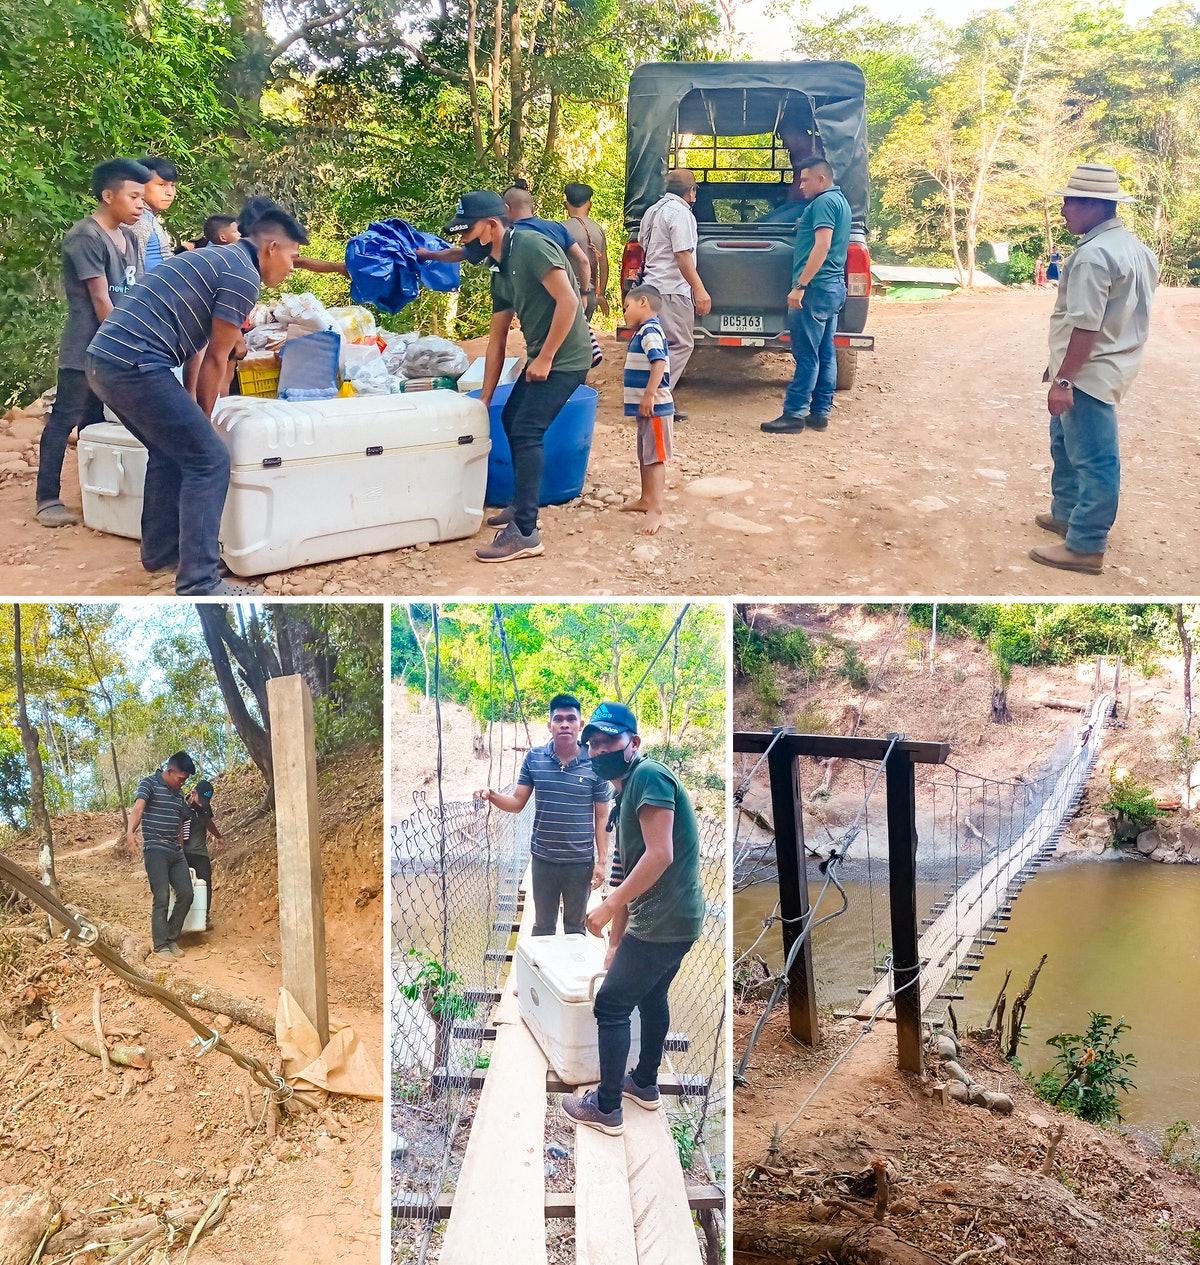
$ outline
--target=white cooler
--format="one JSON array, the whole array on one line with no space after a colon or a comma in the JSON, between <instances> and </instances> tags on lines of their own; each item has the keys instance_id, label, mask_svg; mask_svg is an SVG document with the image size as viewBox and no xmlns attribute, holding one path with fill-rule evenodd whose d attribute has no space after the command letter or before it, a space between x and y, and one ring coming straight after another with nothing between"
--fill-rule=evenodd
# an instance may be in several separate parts
<instances>
[{"instance_id":1,"label":"white cooler","mask_svg":"<svg viewBox=\"0 0 1200 1265\"><path fill-rule=\"evenodd\" d=\"M207 924L207 883L197 877L196 872L188 867L193 887L193 901L181 929L184 932L204 932ZM171 888L168 905L168 918L173 911L175 903L175 891Z\"/></svg>"},{"instance_id":2,"label":"white cooler","mask_svg":"<svg viewBox=\"0 0 1200 1265\"><path fill-rule=\"evenodd\" d=\"M599 1082L597 1029L593 1011L594 996L604 977L605 944L599 938L583 935L561 935L518 939L515 956L518 1010L558 1076L569 1085L581 1085ZM631 1044L627 1068L637 1063L640 1047L640 1018L636 1009L631 1016Z\"/></svg>"},{"instance_id":3,"label":"white cooler","mask_svg":"<svg viewBox=\"0 0 1200 1265\"><path fill-rule=\"evenodd\" d=\"M374 552L474 535L482 521L490 438L489 413L479 401L446 389L415 394L344 398L301 403L254 397L230 397L219 401L212 423L229 449L233 472L221 526L222 558L233 573L247 576Z\"/></svg>"},{"instance_id":4,"label":"white cooler","mask_svg":"<svg viewBox=\"0 0 1200 1265\"><path fill-rule=\"evenodd\" d=\"M78 472L82 496L83 520L86 526L95 530L136 539L141 537L140 523L143 501L143 488L148 457L147 451L137 438L117 421L104 421L86 427L80 432L77 449Z\"/></svg>"}]
</instances>

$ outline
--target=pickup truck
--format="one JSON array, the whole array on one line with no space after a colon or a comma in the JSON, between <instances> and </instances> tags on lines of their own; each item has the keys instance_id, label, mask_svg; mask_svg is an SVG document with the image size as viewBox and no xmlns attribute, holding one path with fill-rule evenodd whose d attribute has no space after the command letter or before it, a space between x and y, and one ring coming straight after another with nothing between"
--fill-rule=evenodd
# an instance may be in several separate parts
<instances>
[{"instance_id":1,"label":"pickup truck","mask_svg":"<svg viewBox=\"0 0 1200 1265\"><path fill-rule=\"evenodd\" d=\"M865 334L871 285L867 240L868 176L863 72L850 62L795 61L774 63L736 62L643 64L632 73L628 94L626 179L624 218L629 239L621 263L622 292L635 283L644 259L637 237L643 213L663 195L667 169L686 166L697 176L698 271L713 300L710 314L696 317L695 349L790 350L786 316L796 218L800 212L797 163L810 153L826 157L852 209L852 230L846 270L847 298L837 325L838 389L847 389L854 381L858 351L873 349L874 337ZM617 336L628 338L633 331L619 327Z\"/></svg>"}]
</instances>

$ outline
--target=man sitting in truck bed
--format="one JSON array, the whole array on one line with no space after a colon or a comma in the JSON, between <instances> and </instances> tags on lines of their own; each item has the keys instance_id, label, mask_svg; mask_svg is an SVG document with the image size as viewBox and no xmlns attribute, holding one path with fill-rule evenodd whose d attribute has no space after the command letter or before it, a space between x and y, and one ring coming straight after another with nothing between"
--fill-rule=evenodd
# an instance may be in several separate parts
<instances>
[{"instance_id":1,"label":"man sitting in truck bed","mask_svg":"<svg viewBox=\"0 0 1200 1265\"><path fill-rule=\"evenodd\" d=\"M777 207L761 217L759 222L792 223L797 221L804 212L807 202L801 183L802 166L806 159L823 156L817 138L807 126L793 120L783 119L777 129L777 133L787 150L793 177L784 201Z\"/></svg>"}]
</instances>

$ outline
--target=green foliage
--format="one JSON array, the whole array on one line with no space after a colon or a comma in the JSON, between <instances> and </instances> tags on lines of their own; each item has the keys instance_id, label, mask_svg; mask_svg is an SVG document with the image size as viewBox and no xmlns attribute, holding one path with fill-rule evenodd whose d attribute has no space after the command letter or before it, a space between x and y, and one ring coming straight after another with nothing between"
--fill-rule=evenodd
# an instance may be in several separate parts
<instances>
[{"instance_id":1,"label":"green foliage","mask_svg":"<svg viewBox=\"0 0 1200 1265\"><path fill-rule=\"evenodd\" d=\"M1136 1057L1130 1053L1119 1053L1117 1049L1121 1036L1130 1029L1123 1019L1114 1023L1111 1016L1089 1012L1089 1025L1085 1034L1059 1034L1048 1039L1047 1044L1057 1050L1055 1067L1033 1080L1035 1091L1046 1101L1092 1123L1105 1123L1122 1120L1118 1092L1128 1093L1136 1086L1123 1070L1136 1065Z\"/></svg>"},{"instance_id":2,"label":"green foliage","mask_svg":"<svg viewBox=\"0 0 1200 1265\"><path fill-rule=\"evenodd\" d=\"M1120 814L1128 818L1139 828L1148 826L1163 813L1157 806L1153 790L1149 783L1131 771L1119 775L1115 763L1109 770L1109 796L1100 806L1103 812Z\"/></svg>"},{"instance_id":3,"label":"green foliage","mask_svg":"<svg viewBox=\"0 0 1200 1265\"><path fill-rule=\"evenodd\" d=\"M460 989L458 974L445 966L429 952L410 946L406 955L416 960L417 970L415 975L399 987L400 993L410 1001L421 1001L435 1021L473 1018L478 1004L468 1000Z\"/></svg>"},{"instance_id":4,"label":"green foliage","mask_svg":"<svg viewBox=\"0 0 1200 1265\"><path fill-rule=\"evenodd\" d=\"M681 1167L685 1170L690 1168L696 1155L697 1145L693 1127L688 1120L680 1120L671 1124L670 1129L671 1136L675 1142Z\"/></svg>"},{"instance_id":5,"label":"green foliage","mask_svg":"<svg viewBox=\"0 0 1200 1265\"><path fill-rule=\"evenodd\" d=\"M1036 267L1036 258L1020 247L1014 247L1010 249L1008 262L1003 267L1006 273L1001 279L1006 283L1011 285L1029 283L1035 281Z\"/></svg>"},{"instance_id":6,"label":"green foliage","mask_svg":"<svg viewBox=\"0 0 1200 1265\"><path fill-rule=\"evenodd\" d=\"M861 658L856 647L849 643L842 644L843 661L837 670L837 675L845 679L855 690L864 690L868 688L870 680L867 667Z\"/></svg>"}]
</instances>

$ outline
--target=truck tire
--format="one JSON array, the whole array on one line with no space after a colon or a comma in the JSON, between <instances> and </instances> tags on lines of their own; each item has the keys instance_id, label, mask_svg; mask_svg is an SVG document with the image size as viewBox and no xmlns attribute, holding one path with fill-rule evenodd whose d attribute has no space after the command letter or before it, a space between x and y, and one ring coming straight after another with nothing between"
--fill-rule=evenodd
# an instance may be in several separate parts
<instances>
[{"instance_id":1,"label":"truck tire","mask_svg":"<svg viewBox=\"0 0 1200 1265\"><path fill-rule=\"evenodd\" d=\"M836 390L841 391L850 389L855 384L857 368L857 350L850 348L837 348L836 353L837 371Z\"/></svg>"}]
</instances>

